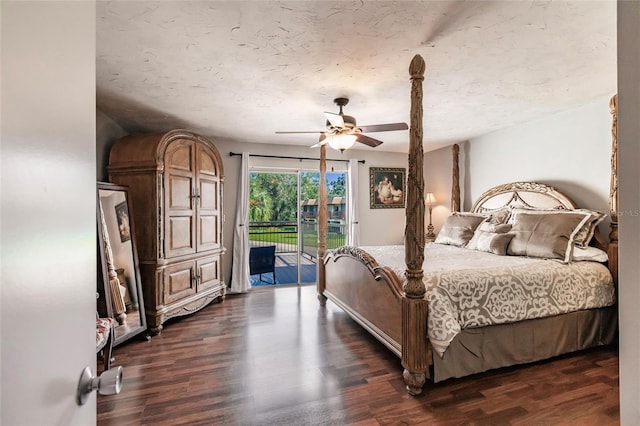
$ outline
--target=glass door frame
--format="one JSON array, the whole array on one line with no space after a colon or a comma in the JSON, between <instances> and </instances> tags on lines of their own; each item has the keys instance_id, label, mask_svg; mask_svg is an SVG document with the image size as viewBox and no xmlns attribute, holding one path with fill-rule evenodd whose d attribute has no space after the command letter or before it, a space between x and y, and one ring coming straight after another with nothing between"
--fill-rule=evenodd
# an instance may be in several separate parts
<instances>
[{"instance_id":1,"label":"glass door frame","mask_svg":"<svg viewBox=\"0 0 640 426\"><path fill-rule=\"evenodd\" d=\"M297 265L297 283L293 283L297 286L314 284L311 282L302 282L302 252L303 246L302 222L302 209L301 205L302 187L301 177L302 173L320 173L319 169L315 169L304 167L289 167L259 166L249 166L249 175L253 173L296 174L297 178L297 206L296 220L297 228L297 251L296 255ZM343 173L345 177L345 221L344 225L345 239L348 235L350 225L348 220L349 216L348 196L347 198L349 174L347 169L332 173ZM316 255L316 272L319 260ZM327 216L327 221L330 219Z\"/></svg>"},{"instance_id":2,"label":"glass door frame","mask_svg":"<svg viewBox=\"0 0 640 426\"><path fill-rule=\"evenodd\" d=\"M296 183L297 187L296 196L296 237L297 241L296 248L296 283L279 284L282 285L301 285L301 275L302 271L301 264L301 234L300 230L301 222L301 211L300 207L301 189L301 180L300 175L302 171L307 171L299 168L276 167L260 166L249 166L249 176L253 173L287 174L296 176ZM276 249L276 257L278 253Z\"/></svg>"}]
</instances>

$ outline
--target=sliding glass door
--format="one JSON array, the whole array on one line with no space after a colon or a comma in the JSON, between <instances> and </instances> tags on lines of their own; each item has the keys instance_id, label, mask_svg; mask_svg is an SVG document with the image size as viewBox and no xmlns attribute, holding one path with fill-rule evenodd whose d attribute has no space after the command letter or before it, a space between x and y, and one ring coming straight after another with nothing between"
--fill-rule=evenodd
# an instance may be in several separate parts
<instances>
[{"instance_id":1,"label":"sliding glass door","mask_svg":"<svg viewBox=\"0 0 640 426\"><path fill-rule=\"evenodd\" d=\"M302 170L291 171L279 170L252 170L249 177L250 196L249 205L250 213L249 238L251 247L275 247L275 272L251 275L252 285L305 284L316 283L316 273L318 241L319 172ZM347 233L346 224L346 172L329 172L327 176L328 200L327 199L329 228L327 246L332 249L345 243Z\"/></svg>"},{"instance_id":2,"label":"sliding glass door","mask_svg":"<svg viewBox=\"0 0 640 426\"><path fill-rule=\"evenodd\" d=\"M265 171L252 171L249 175L249 238L251 247L270 247L274 249L271 256L275 255L273 267L269 272L263 272L265 268L250 268L252 286L283 284L295 284L299 282L299 263L298 222L299 177L297 172ZM262 250L251 250L250 255L250 265L265 264L268 260L256 258Z\"/></svg>"}]
</instances>

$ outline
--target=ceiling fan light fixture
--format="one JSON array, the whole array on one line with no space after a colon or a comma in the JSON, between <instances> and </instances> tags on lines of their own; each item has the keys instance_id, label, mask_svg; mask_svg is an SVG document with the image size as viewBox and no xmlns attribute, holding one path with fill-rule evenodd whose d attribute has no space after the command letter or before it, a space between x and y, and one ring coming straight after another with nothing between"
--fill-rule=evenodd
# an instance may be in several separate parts
<instances>
[{"instance_id":1,"label":"ceiling fan light fixture","mask_svg":"<svg viewBox=\"0 0 640 426\"><path fill-rule=\"evenodd\" d=\"M337 134L328 136L328 143L332 148L341 152L352 147L355 143L358 135L352 134Z\"/></svg>"},{"instance_id":2,"label":"ceiling fan light fixture","mask_svg":"<svg viewBox=\"0 0 640 426\"><path fill-rule=\"evenodd\" d=\"M378 124L362 126L357 126L355 117L343 114L343 107L349 102L349 98L337 98L333 101L340 109L338 114L330 112L325 112L326 124L325 123L326 130L302 131L276 131L276 134L307 133L318 133L328 136L324 141L322 139L312 147L323 146L326 142L334 149L342 152L350 148L357 142L375 148L384 142L364 134L372 132L383 132L399 130L407 130L409 126L405 123L396 123Z\"/></svg>"}]
</instances>

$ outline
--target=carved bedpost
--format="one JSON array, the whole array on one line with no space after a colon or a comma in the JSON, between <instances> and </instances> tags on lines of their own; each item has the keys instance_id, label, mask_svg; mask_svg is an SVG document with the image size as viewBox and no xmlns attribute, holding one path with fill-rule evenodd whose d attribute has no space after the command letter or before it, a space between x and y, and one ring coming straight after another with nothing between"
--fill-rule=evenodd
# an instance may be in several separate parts
<instances>
[{"instance_id":1,"label":"carved bedpost","mask_svg":"<svg viewBox=\"0 0 640 426\"><path fill-rule=\"evenodd\" d=\"M452 170L452 185L451 208L451 212L460 212L460 194L459 171L459 144L454 144L452 148L453 165Z\"/></svg>"},{"instance_id":2,"label":"carved bedpost","mask_svg":"<svg viewBox=\"0 0 640 426\"><path fill-rule=\"evenodd\" d=\"M416 55L411 62L409 70L412 82L411 97L411 116L408 181L406 188L406 199L405 254L407 282L404 287L405 294L411 298L422 298L426 290L422 281L423 272L422 267L424 256L424 216L425 212L424 199L423 156L422 139L423 135L422 124L422 83L426 64L420 55Z\"/></svg>"},{"instance_id":3,"label":"carved bedpost","mask_svg":"<svg viewBox=\"0 0 640 426\"><path fill-rule=\"evenodd\" d=\"M408 392L413 395L420 394L426 378L427 362L427 347L424 342L427 330L427 301L423 299L426 289L422 280L425 238L424 233L424 216L425 212L424 199L423 156L422 140L423 136L422 82L424 78L425 62L419 54L412 59L409 69L411 82L411 96L409 166L406 196L405 259L407 267L405 274L406 281L403 287L404 293L402 300L403 327L402 332L402 365L404 369L403 375Z\"/></svg>"},{"instance_id":4,"label":"carved bedpost","mask_svg":"<svg viewBox=\"0 0 640 426\"><path fill-rule=\"evenodd\" d=\"M317 285L318 299L321 306L326 306L326 296L324 296L324 291L326 287L325 278L325 271L324 256L326 252L327 226L327 199L326 176L326 144L320 145L320 178L319 195L318 228L318 242L317 265ZM320 138L320 142L324 139L322 134Z\"/></svg>"},{"instance_id":5,"label":"carved bedpost","mask_svg":"<svg viewBox=\"0 0 640 426\"><path fill-rule=\"evenodd\" d=\"M610 99L610 109L612 116L612 141L611 164L610 192L609 203L609 207L611 219L608 250L609 268L616 283L618 278L618 175L617 177L618 163L617 120L617 94Z\"/></svg>"}]
</instances>

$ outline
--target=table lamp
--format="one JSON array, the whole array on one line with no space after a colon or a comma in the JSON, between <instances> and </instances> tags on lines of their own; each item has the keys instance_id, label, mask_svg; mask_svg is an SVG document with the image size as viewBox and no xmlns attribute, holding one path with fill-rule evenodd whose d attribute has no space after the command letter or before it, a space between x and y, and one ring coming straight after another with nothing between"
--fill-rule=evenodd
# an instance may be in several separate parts
<instances>
[{"instance_id":1,"label":"table lamp","mask_svg":"<svg viewBox=\"0 0 640 426\"><path fill-rule=\"evenodd\" d=\"M427 232L425 236L425 242L432 242L437 238L434 232L434 228L432 224L432 207L436 202L436 198L432 192L427 192L425 195L425 203L428 207L429 215L429 223L427 227Z\"/></svg>"}]
</instances>

